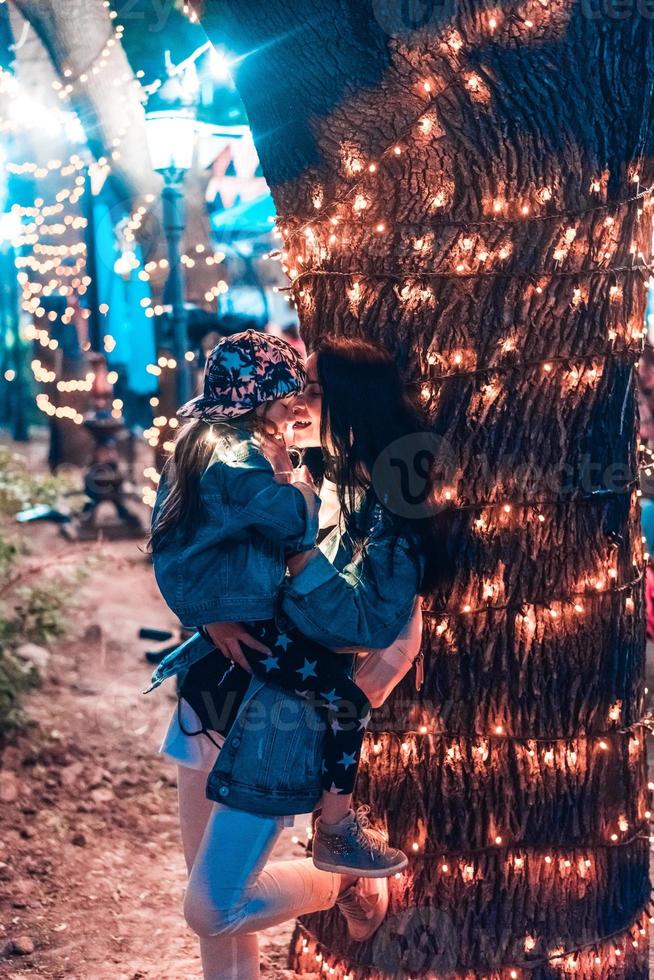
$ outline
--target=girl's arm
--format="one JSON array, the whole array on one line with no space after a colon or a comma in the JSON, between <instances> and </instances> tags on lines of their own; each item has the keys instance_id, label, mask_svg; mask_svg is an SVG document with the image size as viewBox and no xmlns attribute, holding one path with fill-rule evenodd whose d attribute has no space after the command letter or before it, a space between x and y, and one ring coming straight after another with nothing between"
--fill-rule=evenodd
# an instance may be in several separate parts
<instances>
[{"instance_id":1,"label":"girl's arm","mask_svg":"<svg viewBox=\"0 0 654 980\"><path fill-rule=\"evenodd\" d=\"M314 550L301 571L288 579L283 591L282 607L291 620L306 636L331 648L342 647L384 648L395 640L409 620L422 577L422 562L412 554L409 542L402 538L395 538L386 521L380 520L371 532L362 555L354 559L340 571L318 550Z\"/></svg>"},{"instance_id":2,"label":"girl's arm","mask_svg":"<svg viewBox=\"0 0 654 980\"><path fill-rule=\"evenodd\" d=\"M268 539L290 551L302 551L312 548L315 543L318 527L320 500L309 485L300 482L292 483L277 483L273 469L265 457L250 442L243 442L233 450L228 460L220 460L227 466L221 467L227 500L237 513L244 529L253 528ZM207 486L207 499L210 505L211 487Z\"/></svg>"}]
</instances>

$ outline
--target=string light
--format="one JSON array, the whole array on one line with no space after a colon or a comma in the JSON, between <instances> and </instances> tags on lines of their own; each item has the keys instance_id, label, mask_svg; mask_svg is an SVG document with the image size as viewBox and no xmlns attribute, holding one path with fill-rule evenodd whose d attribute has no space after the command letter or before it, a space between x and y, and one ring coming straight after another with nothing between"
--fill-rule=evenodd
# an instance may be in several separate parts
<instances>
[{"instance_id":1,"label":"string light","mask_svg":"<svg viewBox=\"0 0 654 980\"><path fill-rule=\"evenodd\" d=\"M612 955L617 959L626 958L630 950L639 949L639 937L646 935L646 926L652 910L651 899L632 922L621 928L566 949L562 945L545 954L529 955L525 961L513 966L489 967L487 963L468 965L463 972L447 968L447 975L455 980L468 980L472 975L497 980L514 980L540 966L570 971L587 969L592 974L592 966L609 960ZM296 929L296 946L292 964L295 970L301 972L315 972L317 966L320 977L328 975L344 980L355 975L355 968L342 957L331 954L312 934L304 924L298 923ZM529 935L524 942L525 953L530 954L538 945L535 937Z\"/></svg>"},{"instance_id":2,"label":"string light","mask_svg":"<svg viewBox=\"0 0 654 980\"><path fill-rule=\"evenodd\" d=\"M507 732L504 726L498 724L492 732L454 732L446 730L430 729L424 725L417 729L384 732L378 731L374 734L373 754L380 754L383 748L380 741L382 734L400 741L405 755L415 749L407 739L411 738L417 741L419 737L425 737L429 740L451 741L455 743L463 737L479 743L484 751L484 743L513 743L526 746L533 755L532 743L537 747L542 745L551 746L560 743L570 743L574 742L595 743L602 752L609 751L608 740L627 735L633 736L634 732L644 729L648 731L654 730L654 716L648 712L629 726L615 727L606 731L596 732L589 731L579 735L563 734L538 737L533 735L525 736L513 735ZM545 750L545 757L550 753L549 762L553 761L550 748Z\"/></svg>"}]
</instances>

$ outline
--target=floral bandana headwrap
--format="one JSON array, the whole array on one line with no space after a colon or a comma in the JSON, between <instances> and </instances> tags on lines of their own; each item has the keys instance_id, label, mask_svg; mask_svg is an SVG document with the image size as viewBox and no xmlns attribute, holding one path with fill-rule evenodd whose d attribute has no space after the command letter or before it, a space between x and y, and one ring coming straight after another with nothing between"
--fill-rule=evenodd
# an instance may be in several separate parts
<instances>
[{"instance_id":1,"label":"floral bandana headwrap","mask_svg":"<svg viewBox=\"0 0 654 980\"><path fill-rule=\"evenodd\" d=\"M209 422L217 422L235 418L251 411L261 404L302 392L306 383L306 374L303 362L297 352L284 340L251 329L222 339L208 357L205 369L203 395L188 402L176 412L180 419L199 419Z\"/></svg>"}]
</instances>

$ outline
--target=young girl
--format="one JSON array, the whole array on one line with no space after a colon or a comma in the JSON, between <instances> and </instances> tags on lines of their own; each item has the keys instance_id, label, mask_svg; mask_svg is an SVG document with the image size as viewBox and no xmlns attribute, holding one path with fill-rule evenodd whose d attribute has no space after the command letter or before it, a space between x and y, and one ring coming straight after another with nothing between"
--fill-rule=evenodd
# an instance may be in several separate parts
<instances>
[{"instance_id":1,"label":"young girl","mask_svg":"<svg viewBox=\"0 0 654 980\"><path fill-rule=\"evenodd\" d=\"M185 625L197 626L234 621L244 624L251 638L243 653L253 674L312 701L327 717L322 778L321 846L315 862L322 870L362 877L387 877L407 866L406 854L388 846L382 835L367 826L366 818L351 811L351 801L362 744L370 717L370 701L349 676L350 659L329 650L290 627L280 634L275 622L276 601L285 575L286 560L315 546L319 500L310 486L292 477L290 461L278 433L289 417L291 396L302 391L307 376L296 352L282 340L250 330L221 341L209 357L205 372L204 395L181 407L179 417L192 420L182 431L161 482L153 518L151 544L156 578L165 601Z\"/></svg>"}]
</instances>

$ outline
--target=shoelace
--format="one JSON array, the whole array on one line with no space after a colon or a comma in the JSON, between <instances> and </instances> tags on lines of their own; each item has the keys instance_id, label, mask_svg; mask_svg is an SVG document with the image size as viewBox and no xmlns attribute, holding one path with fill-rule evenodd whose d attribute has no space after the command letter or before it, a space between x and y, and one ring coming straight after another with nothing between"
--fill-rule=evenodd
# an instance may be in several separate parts
<instances>
[{"instance_id":1,"label":"shoelace","mask_svg":"<svg viewBox=\"0 0 654 980\"><path fill-rule=\"evenodd\" d=\"M355 836L358 843L363 847L368 847L370 852L371 857L373 857L375 848L380 852L382 856L386 853L388 845L386 840L380 831L376 830L370 826L369 816L370 810L370 805L362 804L355 812L354 816L355 824Z\"/></svg>"}]
</instances>

